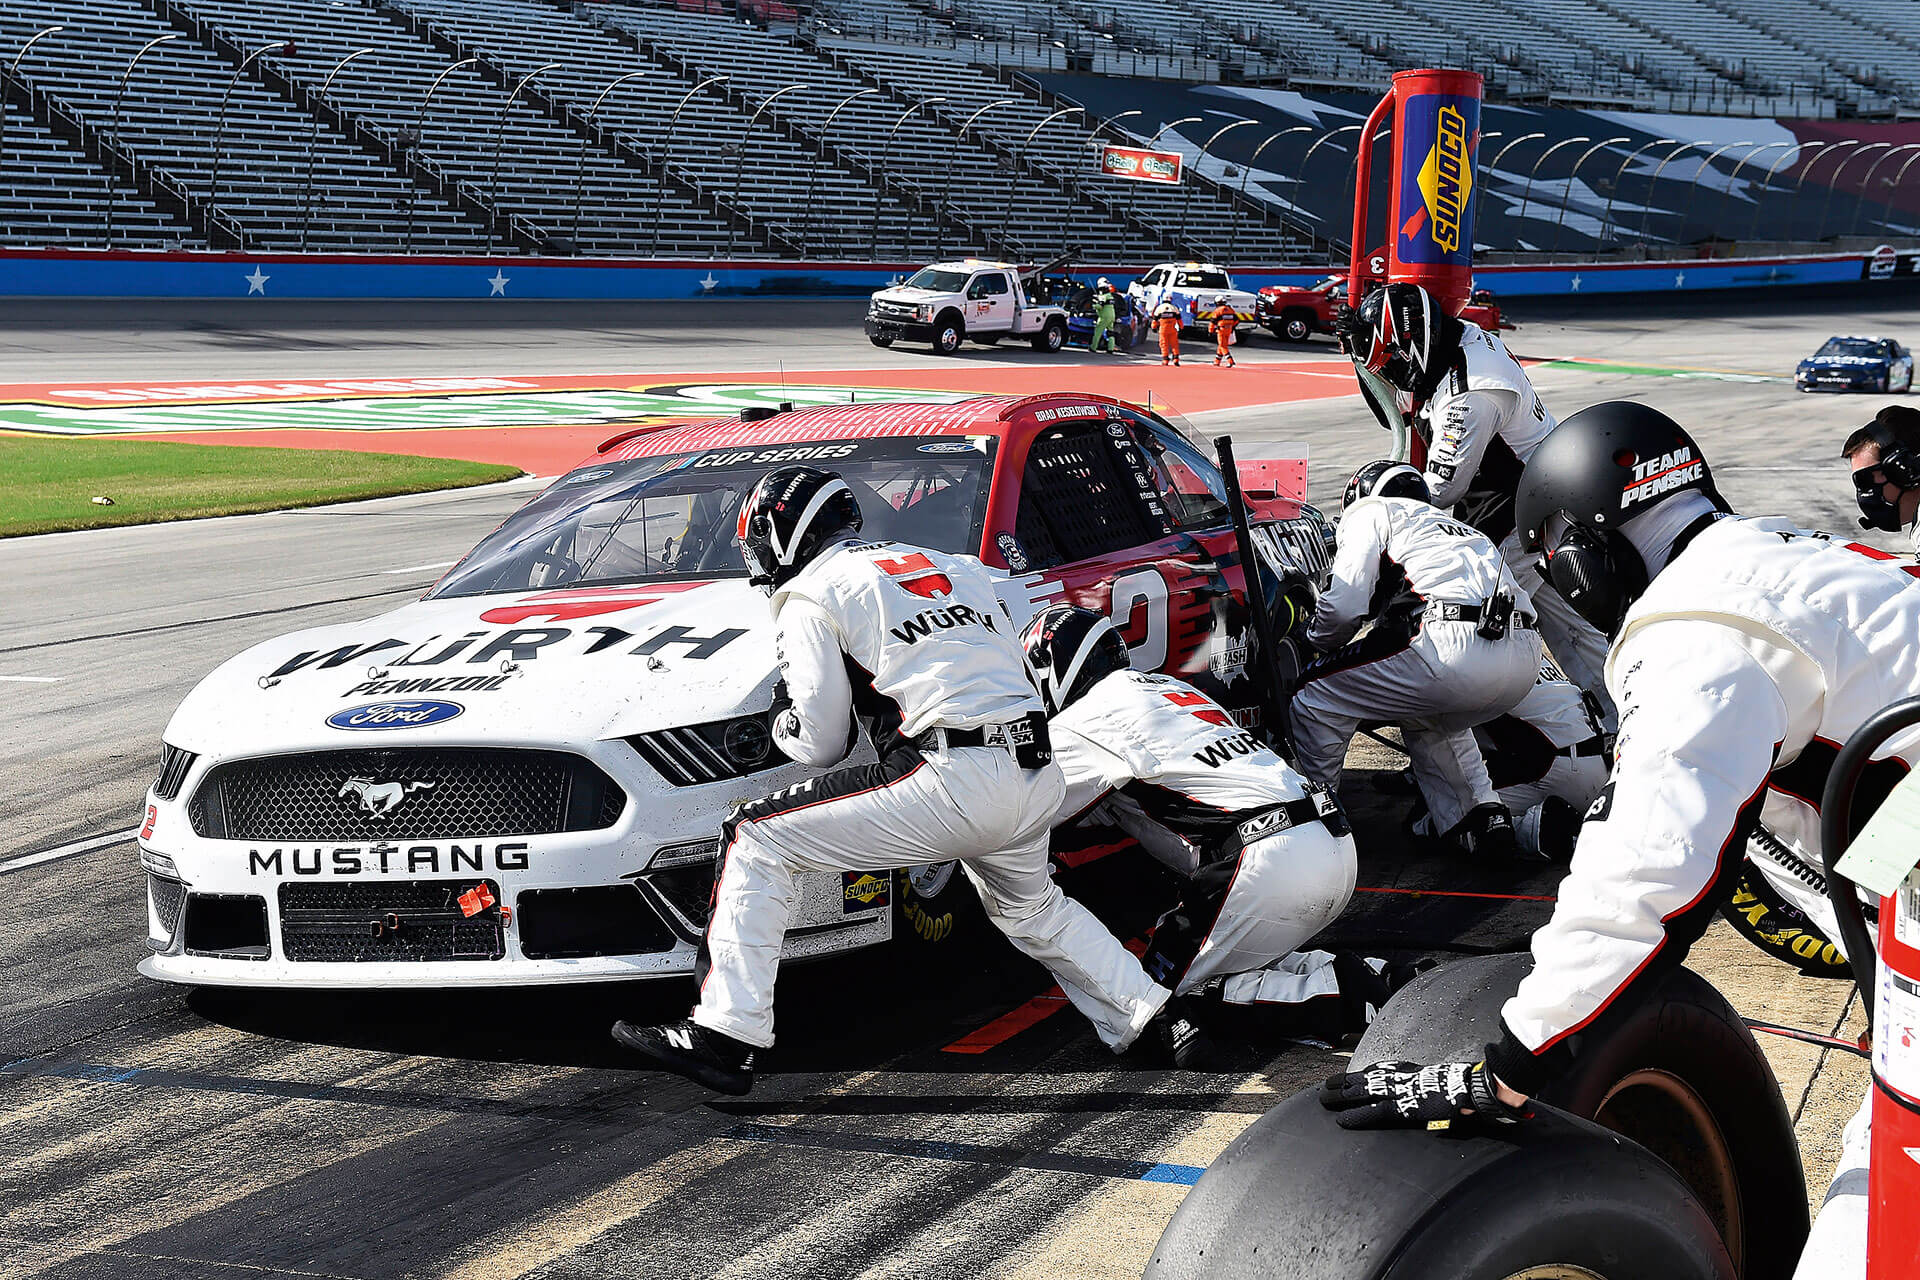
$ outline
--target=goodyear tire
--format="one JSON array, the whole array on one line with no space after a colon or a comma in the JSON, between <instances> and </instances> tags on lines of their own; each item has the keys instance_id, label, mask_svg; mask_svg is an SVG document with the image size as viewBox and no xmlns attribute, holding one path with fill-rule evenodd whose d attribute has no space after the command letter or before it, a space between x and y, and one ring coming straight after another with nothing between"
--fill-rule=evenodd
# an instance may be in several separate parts
<instances>
[{"instance_id":1,"label":"goodyear tire","mask_svg":"<svg viewBox=\"0 0 1920 1280\"><path fill-rule=\"evenodd\" d=\"M957 353L965 336L964 324L954 313L944 313L937 319L931 343L934 353L943 356L951 356Z\"/></svg>"},{"instance_id":2,"label":"goodyear tire","mask_svg":"<svg viewBox=\"0 0 1920 1280\"><path fill-rule=\"evenodd\" d=\"M1806 976L1852 982L1855 977L1843 952L1826 937L1816 924L1786 900L1749 864L1744 868L1732 898L1720 911L1735 930L1761 951L1794 967Z\"/></svg>"},{"instance_id":3,"label":"goodyear tire","mask_svg":"<svg viewBox=\"0 0 1920 1280\"><path fill-rule=\"evenodd\" d=\"M1665 975L1601 1037L1575 1037L1572 1067L1540 1094L1540 1100L1630 1137L1664 1160L1689 1185L1726 1245L1727 1253L1742 1280L1790 1280L1808 1233L1807 1198L1798 1148L1777 1080L1744 1023L1718 992L1691 971L1678 967ZM1356 1067L1383 1061L1429 1062L1478 1058L1500 1031L1500 1008L1531 968L1532 956L1523 953L1468 958L1428 972L1397 994L1365 1034L1351 1058Z\"/></svg>"},{"instance_id":4,"label":"goodyear tire","mask_svg":"<svg viewBox=\"0 0 1920 1280\"><path fill-rule=\"evenodd\" d=\"M1412 1130L1357 1132L1341 1129L1310 1087L1288 1099L1248 1128L1218 1157L1175 1214L1144 1273L1147 1280L1591 1280L1731 1280L1736 1274L1702 1206L1672 1171L1645 1149L1592 1123L1545 1108L1524 1124L1459 1137Z\"/></svg>"},{"instance_id":5,"label":"goodyear tire","mask_svg":"<svg viewBox=\"0 0 1920 1280\"><path fill-rule=\"evenodd\" d=\"M912 951L946 952L960 949L956 944L979 938L988 926L976 892L956 862L950 862L895 871L895 940Z\"/></svg>"},{"instance_id":6,"label":"goodyear tire","mask_svg":"<svg viewBox=\"0 0 1920 1280\"><path fill-rule=\"evenodd\" d=\"M1065 344L1066 328L1063 322L1055 321L1046 325L1042 332L1031 339L1033 349L1045 353L1059 352Z\"/></svg>"}]
</instances>

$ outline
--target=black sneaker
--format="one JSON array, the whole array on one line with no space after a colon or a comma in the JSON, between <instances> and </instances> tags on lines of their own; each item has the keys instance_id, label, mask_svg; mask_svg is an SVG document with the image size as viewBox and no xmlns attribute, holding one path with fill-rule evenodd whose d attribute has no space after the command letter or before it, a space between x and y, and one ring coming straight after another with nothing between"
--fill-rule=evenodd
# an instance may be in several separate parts
<instances>
[{"instance_id":1,"label":"black sneaker","mask_svg":"<svg viewBox=\"0 0 1920 1280\"><path fill-rule=\"evenodd\" d=\"M1352 952L1336 951L1333 955L1333 968L1339 991L1339 1020L1335 1032L1364 1032L1395 990L1384 973L1386 966L1384 961L1368 959Z\"/></svg>"},{"instance_id":2,"label":"black sneaker","mask_svg":"<svg viewBox=\"0 0 1920 1280\"><path fill-rule=\"evenodd\" d=\"M638 1025L624 1021L615 1022L611 1034L618 1043L652 1061L660 1068L729 1095L746 1095L752 1088L754 1047L686 1020L662 1026Z\"/></svg>"},{"instance_id":3,"label":"black sneaker","mask_svg":"<svg viewBox=\"0 0 1920 1280\"><path fill-rule=\"evenodd\" d=\"M1177 1070L1208 1070L1215 1057L1215 1048L1210 1036L1195 1018L1191 1006L1183 999L1176 997L1168 1000L1149 1024L1147 1030L1154 1043Z\"/></svg>"},{"instance_id":4,"label":"black sneaker","mask_svg":"<svg viewBox=\"0 0 1920 1280\"><path fill-rule=\"evenodd\" d=\"M1542 856L1561 865L1570 864L1582 823L1581 814L1569 801L1557 796L1546 798L1539 810L1538 848Z\"/></svg>"}]
</instances>

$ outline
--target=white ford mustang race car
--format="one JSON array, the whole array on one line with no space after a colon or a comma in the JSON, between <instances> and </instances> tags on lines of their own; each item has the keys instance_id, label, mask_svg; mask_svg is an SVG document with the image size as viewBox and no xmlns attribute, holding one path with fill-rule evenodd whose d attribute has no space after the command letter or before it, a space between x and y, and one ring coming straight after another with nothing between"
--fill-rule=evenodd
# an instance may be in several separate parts
<instances>
[{"instance_id":1,"label":"white ford mustang race car","mask_svg":"<svg viewBox=\"0 0 1920 1280\"><path fill-rule=\"evenodd\" d=\"M1074 599L1120 618L1141 664L1179 672L1247 705L1253 643L1217 469L1166 419L1103 397L1053 395L937 404L842 405L627 433L518 510L417 601L367 621L302 631L255 646L219 667L190 693L169 723L138 841L149 884L147 976L189 984L320 987L540 983L689 973L708 913L718 832L731 808L809 776L774 748L767 722L776 667L766 598L747 584L734 535L740 501L772 466L807 461L839 471L860 496L867 535L979 555L994 569L1017 622L1050 599ZM966 882L948 870L909 881L856 873L805 875L785 955L799 958L885 941L899 918L926 939L943 934L938 895ZM1255 541L1276 569L1313 578L1326 567L1327 526L1311 508L1276 498L1256 506Z\"/></svg>"}]
</instances>

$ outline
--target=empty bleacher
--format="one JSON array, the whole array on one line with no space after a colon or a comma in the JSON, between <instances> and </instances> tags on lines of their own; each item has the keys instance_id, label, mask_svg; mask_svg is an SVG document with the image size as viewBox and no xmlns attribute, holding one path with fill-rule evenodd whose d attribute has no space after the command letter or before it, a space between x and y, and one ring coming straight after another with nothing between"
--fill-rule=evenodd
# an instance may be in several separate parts
<instances>
[{"instance_id":1,"label":"empty bleacher","mask_svg":"<svg viewBox=\"0 0 1920 1280\"><path fill-rule=\"evenodd\" d=\"M98 248L104 245L108 182L105 170L70 140L55 133L21 107L7 102L4 151L0 153L0 226L10 247ZM199 246L199 237L190 228L165 214L123 182L115 200L115 242L121 248L152 249Z\"/></svg>"}]
</instances>

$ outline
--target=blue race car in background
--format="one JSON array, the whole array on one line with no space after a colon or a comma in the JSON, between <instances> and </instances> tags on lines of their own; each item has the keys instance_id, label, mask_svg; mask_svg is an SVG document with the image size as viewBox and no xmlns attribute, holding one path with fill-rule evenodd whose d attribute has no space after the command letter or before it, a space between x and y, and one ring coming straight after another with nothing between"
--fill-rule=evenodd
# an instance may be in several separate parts
<instances>
[{"instance_id":1,"label":"blue race car in background","mask_svg":"<svg viewBox=\"0 0 1920 1280\"><path fill-rule=\"evenodd\" d=\"M1893 340L1879 337L1835 336L1829 338L1815 354L1801 361L1795 370L1795 386L1800 391L1828 390L1907 393L1911 389L1913 377L1913 359L1911 351Z\"/></svg>"},{"instance_id":2,"label":"blue race car in background","mask_svg":"<svg viewBox=\"0 0 1920 1280\"><path fill-rule=\"evenodd\" d=\"M1064 277L1047 277L1048 298L1056 304L1063 306L1068 314L1067 345L1089 346L1095 324L1092 301L1095 290L1092 286ZM1136 301L1126 293L1116 291L1117 299L1113 329L1117 348L1123 352L1137 346L1147 333L1147 322Z\"/></svg>"}]
</instances>

